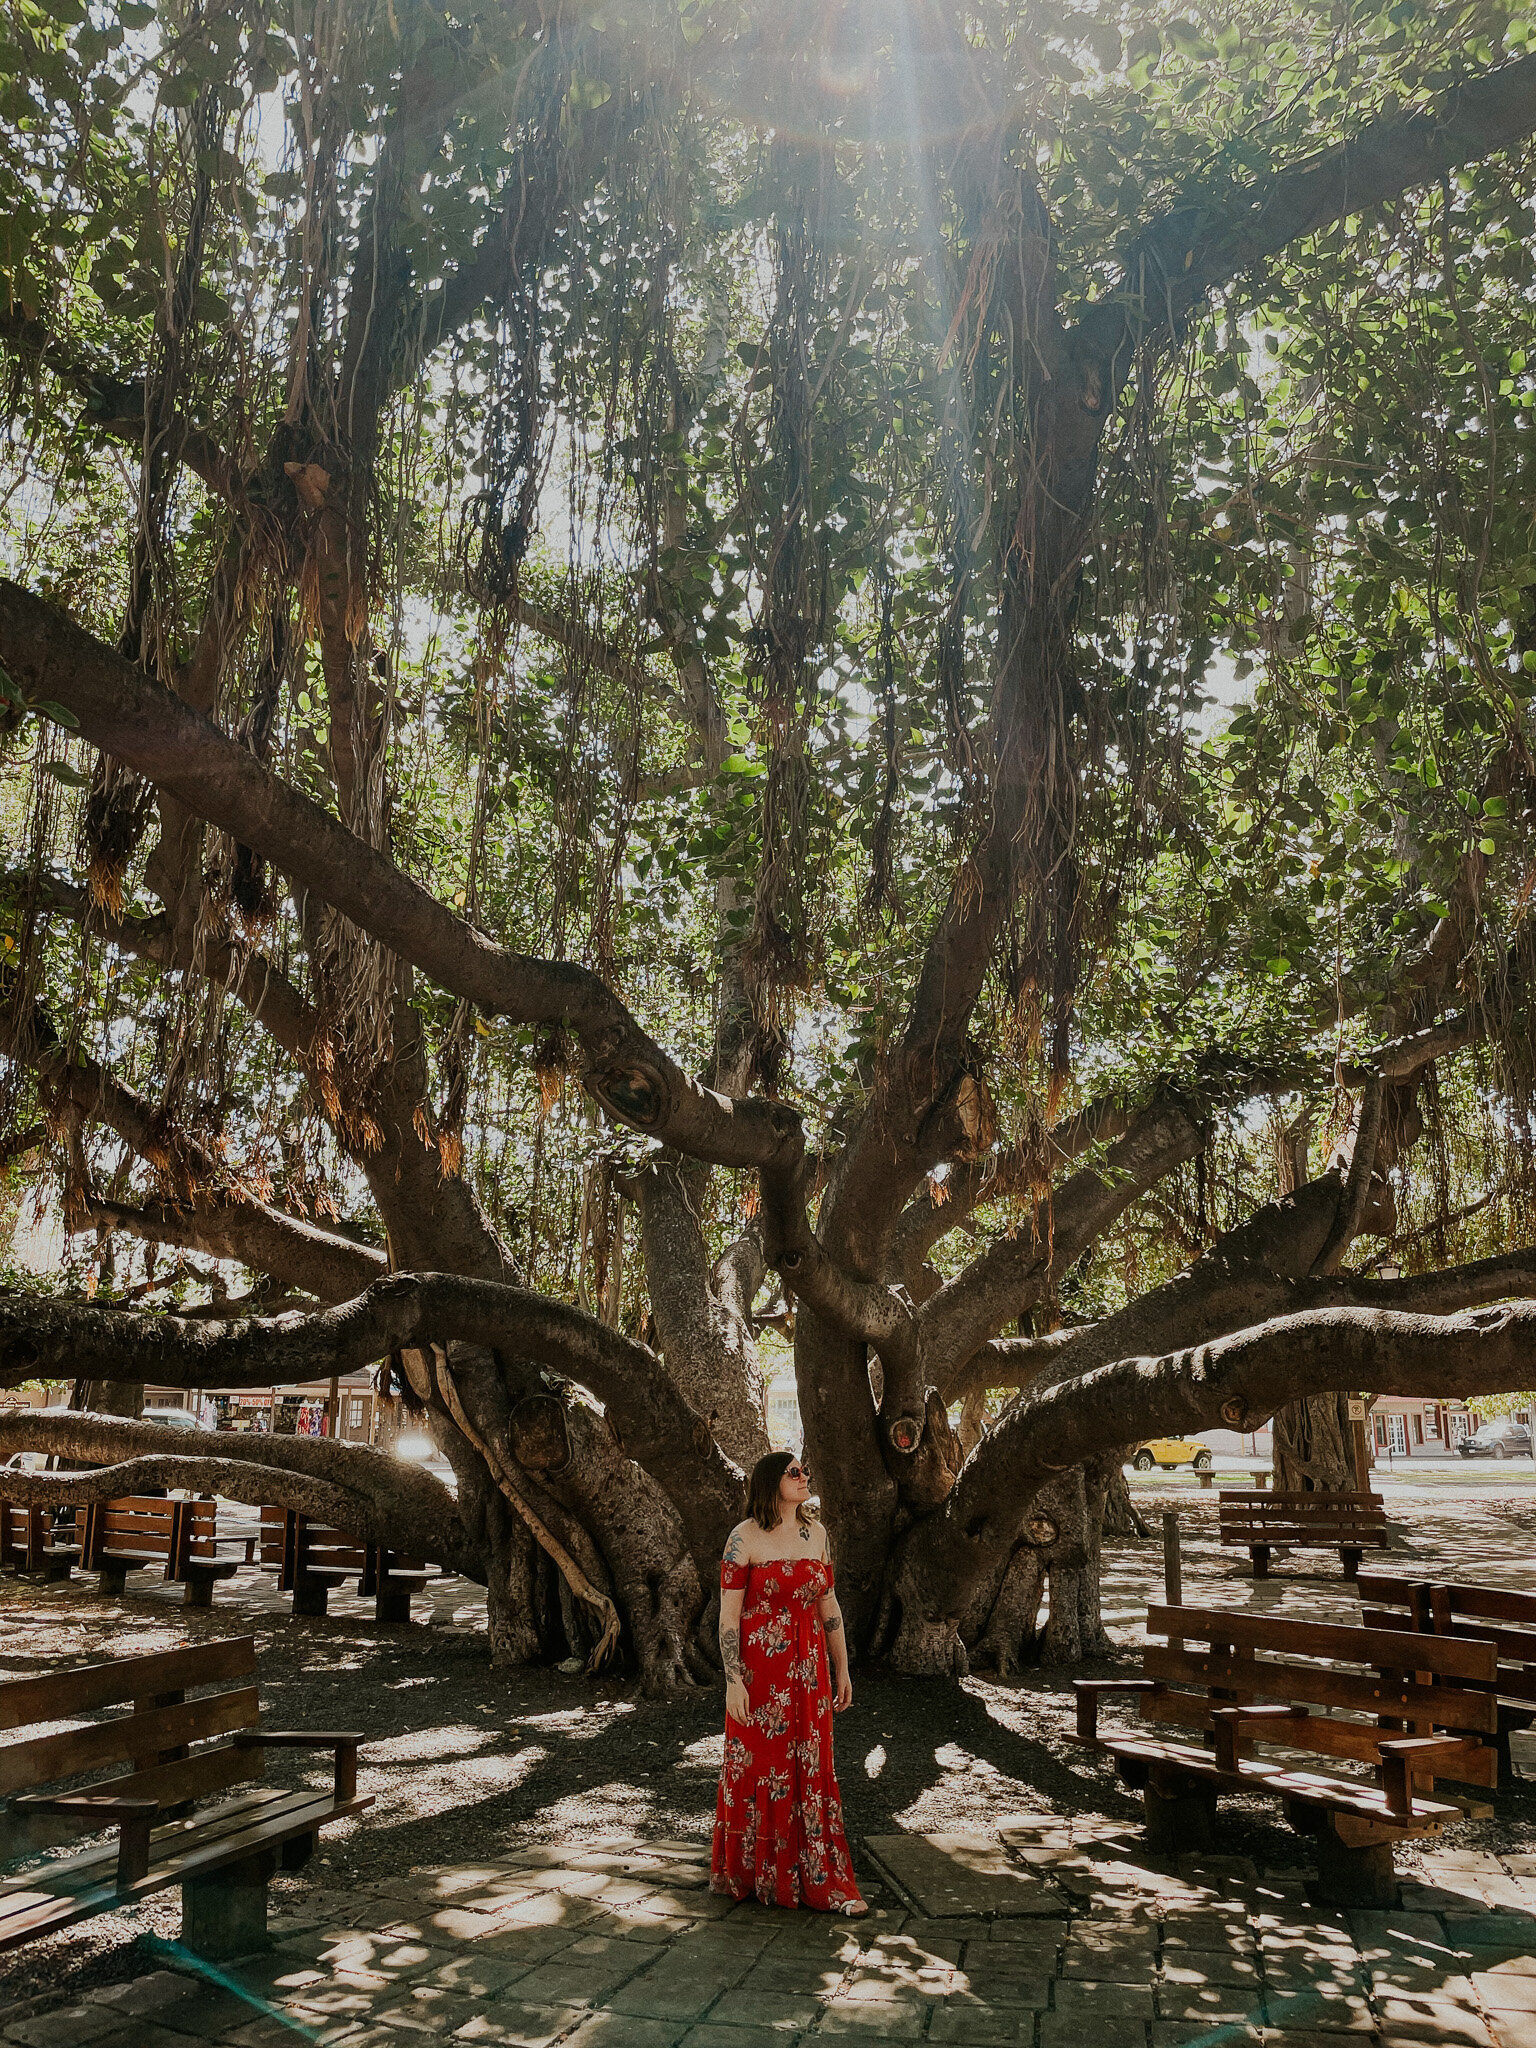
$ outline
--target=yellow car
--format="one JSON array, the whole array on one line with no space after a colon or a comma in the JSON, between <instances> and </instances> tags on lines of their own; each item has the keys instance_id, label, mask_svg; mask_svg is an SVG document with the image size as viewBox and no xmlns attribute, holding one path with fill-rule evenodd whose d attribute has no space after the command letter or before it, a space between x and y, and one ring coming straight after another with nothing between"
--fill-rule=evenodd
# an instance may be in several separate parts
<instances>
[{"instance_id":1,"label":"yellow car","mask_svg":"<svg viewBox=\"0 0 1536 2048\"><path fill-rule=\"evenodd\" d=\"M1138 1472L1150 1471L1159 1466L1174 1466L1187 1464L1197 1471L1210 1469L1213 1457L1208 1447L1196 1440L1160 1439L1140 1445L1131 1461Z\"/></svg>"}]
</instances>

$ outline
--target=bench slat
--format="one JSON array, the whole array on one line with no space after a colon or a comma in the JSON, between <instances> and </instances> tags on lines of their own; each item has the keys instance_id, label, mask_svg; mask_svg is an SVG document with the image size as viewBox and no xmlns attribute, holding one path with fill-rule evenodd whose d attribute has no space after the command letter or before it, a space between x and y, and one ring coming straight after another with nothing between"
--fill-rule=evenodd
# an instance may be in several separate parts
<instances>
[{"instance_id":1,"label":"bench slat","mask_svg":"<svg viewBox=\"0 0 1536 2048\"><path fill-rule=\"evenodd\" d=\"M1256 1726L1241 1739L1246 1743L1258 1741L1269 1747L1374 1765L1378 1762L1380 1738L1393 1732L1326 1715L1315 1714L1283 1724ZM1143 1699L1140 1713L1147 1722L1206 1731L1213 1727L1211 1708L1222 1704L1197 1695L1172 1691ZM1480 1742L1475 1734L1467 1739L1467 1752L1454 1768L1448 1762L1436 1761L1436 1775L1475 1785L1493 1787L1497 1781L1497 1748L1490 1742Z\"/></svg>"},{"instance_id":2,"label":"bench slat","mask_svg":"<svg viewBox=\"0 0 1536 2048\"><path fill-rule=\"evenodd\" d=\"M1134 1736L1099 1737L1095 1746L1115 1754L1154 1764L1163 1763L1229 1784L1244 1780L1252 1781L1257 1789L1278 1793L1281 1797L1349 1812L1411 1831L1404 1819L1391 1813L1383 1793L1373 1787L1353 1784L1321 1774L1281 1769L1253 1760L1239 1758L1236 1778L1218 1770L1211 1753L1185 1745L1164 1743ZM1460 1807L1414 1795L1412 1802L1412 1825L1422 1823L1435 1827L1463 1819Z\"/></svg>"},{"instance_id":3,"label":"bench slat","mask_svg":"<svg viewBox=\"0 0 1536 2048\"><path fill-rule=\"evenodd\" d=\"M1492 1734L1497 1728L1497 1709L1492 1694L1455 1685L1425 1685L1287 1660L1230 1657L1148 1645L1143 1659L1146 1676L1231 1691L1240 1700L1318 1705L1395 1718L1430 1721L1450 1729Z\"/></svg>"},{"instance_id":4,"label":"bench slat","mask_svg":"<svg viewBox=\"0 0 1536 2048\"><path fill-rule=\"evenodd\" d=\"M243 1636L158 1654L95 1663L32 1678L12 1679L0 1684L0 1731L61 1718L77 1713L204 1684L255 1676L256 1667L255 1637Z\"/></svg>"},{"instance_id":5,"label":"bench slat","mask_svg":"<svg viewBox=\"0 0 1536 2048\"><path fill-rule=\"evenodd\" d=\"M128 1715L0 1748L0 1794L39 1787L101 1767L173 1749L190 1741L259 1725L259 1697L254 1685L182 1704Z\"/></svg>"},{"instance_id":6,"label":"bench slat","mask_svg":"<svg viewBox=\"0 0 1536 2048\"><path fill-rule=\"evenodd\" d=\"M1432 1672L1440 1677L1492 1681L1497 1657L1491 1643L1415 1635L1411 1656L1396 1657L1382 1642L1392 1640L1393 1633L1346 1625L1307 1622L1203 1608L1150 1605L1147 1616L1147 1633L1187 1640L1277 1650L1379 1668L1404 1668Z\"/></svg>"},{"instance_id":7,"label":"bench slat","mask_svg":"<svg viewBox=\"0 0 1536 2048\"><path fill-rule=\"evenodd\" d=\"M66 1893L51 1907L30 1906L6 1915L0 1893L0 1952L19 1946L44 1930L68 1926L126 1900L139 1898L300 1835L315 1832L328 1821L345 1817L373 1805L373 1794L337 1802L331 1793L277 1795L293 1804L244 1814L216 1833L189 1823L184 1847L155 1857L146 1876L120 1889L113 1878ZM100 1864L115 1872L116 1849L97 1852ZM39 1886L36 1873L30 1881L34 1899Z\"/></svg>"}]
</instances>

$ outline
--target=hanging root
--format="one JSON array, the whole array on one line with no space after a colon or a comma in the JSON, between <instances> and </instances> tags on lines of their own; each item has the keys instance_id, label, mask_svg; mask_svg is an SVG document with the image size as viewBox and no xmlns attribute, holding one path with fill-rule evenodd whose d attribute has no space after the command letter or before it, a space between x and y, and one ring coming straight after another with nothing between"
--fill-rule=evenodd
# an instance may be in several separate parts
<instances>
[{"instance_id":1,"label":"hanging root","mask_svg":"<svg viewBox=\"0 0 1536 2048\"><path fill-rule=\"evenodd\" d=\"M435 1381L457 1427L478 1452L496 1478L500 1490L560 1572L575 1599L591 1613L598 1628L598 1638L587 1661L586 1672L591 1676L604 1669L619 1649L621 1618L612 1600L594 1585L558 1538L548 1529L522 1492L508 1462L468 1420L443 1354L435 1346L432 1355Z\"/></svg>"}]
</instances>

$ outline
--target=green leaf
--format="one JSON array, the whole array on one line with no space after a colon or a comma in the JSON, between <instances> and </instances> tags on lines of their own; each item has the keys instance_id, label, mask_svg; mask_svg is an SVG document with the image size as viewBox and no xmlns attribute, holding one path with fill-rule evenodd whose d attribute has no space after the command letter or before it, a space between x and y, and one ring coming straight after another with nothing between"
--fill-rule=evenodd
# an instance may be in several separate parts
<instances>
[{"instance_id":1,"label":"green leaf","mask_svg":"<svg viewBox=\"0 0 1536 2048\"><path fill-rule=\"evenodd\" d=\"M53 700L42 700L36 704L35 709L41 714L46 716L70 730L79 730L80 721L77 716L67 707L60 704Z\"/></svg>"},{"instance_id":2,"label":"green leaf","mask_svg":"<svg viewBox=\"0 0 1536 2048\"><path fill-rule=\"evenodd\" d=\"M61 783L69 787L82 789L90 787L92 778L64 761L50 760L46 764L46 770Z\"/></svg>"}]
</instances>

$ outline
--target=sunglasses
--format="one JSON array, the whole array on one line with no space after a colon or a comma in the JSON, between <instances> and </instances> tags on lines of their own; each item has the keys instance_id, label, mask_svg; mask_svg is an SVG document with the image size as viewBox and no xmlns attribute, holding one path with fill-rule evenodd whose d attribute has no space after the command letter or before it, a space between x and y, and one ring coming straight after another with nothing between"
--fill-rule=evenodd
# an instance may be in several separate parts
<instances>
[{"instance_id":1,"label":"sunglasses","mask_svg":"<svg viewBox=\"0 0 1536 2048\"><path fill-rule=\"evenodd\" d=\"M810 1475L807 1469L795 1462L786 1467L783 1476L790 1479L808 1479Z\"/></svg>"}]
</instances>

